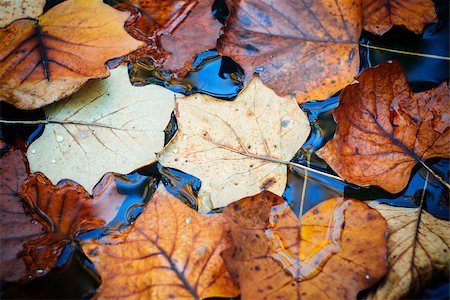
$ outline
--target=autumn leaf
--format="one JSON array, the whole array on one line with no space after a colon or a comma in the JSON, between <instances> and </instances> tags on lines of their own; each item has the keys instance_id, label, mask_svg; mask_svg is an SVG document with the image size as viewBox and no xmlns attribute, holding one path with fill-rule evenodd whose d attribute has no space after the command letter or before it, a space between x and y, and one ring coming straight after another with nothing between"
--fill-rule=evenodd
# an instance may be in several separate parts
<instances>
[{"instance_id":1,"label":"autumn leaf","mask_svg":"<svg viewBox=\"0 0 450 300\"><path fill-rule=\"evenodd\" d=\"M23 205L18 194L23 183L28 176L25 155L21 150L12 148L0 159L0 263L2 267L0 269L0 280L13 281L23 278L27 273L26 265L22 258L18 255L27 241L40 237L42 233L41 226L35 222L33 222L31 217L25 214Z\"/></svg>"},{"instance_id":2,"label":"autumn leaf","mask_svg":"<svg viewBox=\"0 0 450 300\"><path fill-rule=\"evenodd\" d=\"M381 35L385 33L391 29L393 25L403 25L410 30L418 34L422 33L424 26L429 23L436 22L437 18L434 6L434 2L431 0L394 0L390 1L380 0L362 0L363 14L363 28L366 30L376 34Z\"/></svg>"},{"instance_id":3,"label":"autumn leaf","mask_svg":"<svg viewBox=\"0 0 450 300\"><path fill-rule=\"evenodd\" d=\"M45 3L45 0L2 0L0 3L0 27L3 27L18 19L25 18L36 18L42 14Z\"/></svg>"},{"instance_id":4,"label":"autumn leaf","mask_svg":"<svg viewBox=\"0 0 450 300\"><path fill-rule=\"evenodd\" d=\"M93 198L79 185L70 181L62 182L55 186L46 178L41 173L30 175L21 188L20 196L31 209L33 218L41 224L46 235L26 243L23 251L20 255L25 262L30 276L42 275L54 267L55 263L67 244L76 239L79 234L101 227L114 219L125 197L118 194L113 174L108 173L96 187Z\"/></svg>"},{"instance_id":5,"label":"autumn leaf","mask_svg":"<svg viewBox=\"0 0 450 300\"><path fill-rule=\"evenodd\" d=\"M377 185L392 193L400 192L407 186L412 169L418 162L434 173L424 162L427 158L438 157L448 158L450 152L449 119L450 115L448 86L446 82L431 90L419 93L414 93L409 89L406 76L398 62L382 63L377 68L367 69L357 78L358 82L347 87L341 93L340 102L333 115L338 125L334 137L323 148L316 152L320 156L344 179L359 186Z\"/></svg>"},{"instance_id":6,"label":"autumn leaf","mask_svg":"<svg viewBox=\"0 0 450 300\"><path fill-rule=\"evenodd\" d=\"M112 244L102 244L98 242L86 243L82 245L84 251L99 272L102 278L102 284L97 292L98 298L131 299L158 299L181 298L234 297L240 293L226 270L220 253L230 246L231 242L227 234L227 226L224 218L220 215L202 215L185 205L165 190L161 183L145 210L139 217L122 243Z\"/></svg>"},{"instance_id":7,"label":"autumn leaf","mask_svg":"<svg viewBox=\"0 0 450 300\"><path fill-rule=\"evenodd\" d=\"M137 39L146 42L146 46L139 49L131 54L128 59L132 61L137 60L150 62L153 66L162 68L167 71L174 72L175 77L183 77L191 66L196 55L202 52L216 47L216 42L222 25L212 16L212 5L215 0L203 0L199 1L185 0L167 0L161 1L139 0L132 0L124 3L120 3L117 7L131 12L132 16L127 22L125 27L130 34Z\"/></svg>"},{"instance_id":8,"label":"autumn leaf","mask_svg":"<svg viewBox=\"0 0 450 300\"><path fill-rule=\"evenodd\" d=\"M234 248L225 253L225 262L231 273L237 278L240 285L242 299L356 299L358 292L371 286L384 276L387 269L385 261L387 224L382 216L375 210L356 200L343 198L332 198L317 205L303 215L300 222L287 203L280 197L268 192L263 192L255 196L245 198L226 207L223 213L230 223Z\"/></svg>"},{"instance_id":9,"label":"autumn leaf","mask_svg":"<svg viewBox=\"0 0 450 300\"><path fill-rule=\"evenodd\" d=\"M36 20L27 19L17 20L4 29L0 29L0 40L3 46L0 50L0 99L12 104L21 109L35 109L56 101L71 94L80 88L89 79L109 76L109 71L105 64L107 60L127 54L139 47L141 43L128 35L123 26L129 14L115 9L105 4L100 0L68 0L54 7Z\"/></svg>"},{"instance_id":10,"label":"autumn leaf","mask_svg":"<svg viewBox=\"0 0 450 300\"><path fill-rule=\"evenodd\" d=\"M271 90L263 85L256 76L238 96L235 101L222 101L209 96L196 94L182 99L176 99L175 113L178 123L178 130L171 142L159 155L159 162L166 167L176 168L199 178L202 183L199 193L199 210L205 211L224 206L243 197L258 193L264 189L280 195L284 192L288 167L284 164L290 160L308 137L310 129L306 114L300 109L294 99L287 97L279 97Z\"/></svg>"},{"instance_id":11,"label":"autumn leaf","mask_svg":"<svg viewBox=\"0 0 450 300\"><path fill-rule=\"evenodd\" d=\"M353 76L357 74L359 65L358 46L358 41L360 33L360 6L359 1L346 0L337 2L330 0L312 1L308 2L293 0L274 1L248 0L236 1L232 2L230 15L226 24L225 33L218 42L218 50L220 54L230 56L244 68L248 80L255 71L260 74L262 82L275 91L278 95L295 95L299 103L314 100L323 100L334 94L353 80Z\"/></svg>"},{"instance_id":12,"label":"autumn leaf","mask_svg":"<svg viewBox=\"0 0 450 300\"><path fill-rule=\"evenodd\" d=\"M394 207L373 202L370 205L379 211L388 222L390 235L387 243L388 249L388 260L390 267L388 274L381 282L375 291L369 294L368 299L399 299L416 295L421 289L430 284L432 279L439 275L448 276L449 272L450 260L449 256L450 248L450 223L436 218L421 208L412 208Z\"/></svg>"},{"instance_id":13,"label":"autumn leaf","mask_svg":"<svg viewBox=\"0 0 450 300\"><path fill-rule=\"evenodd\" d=\"M114 172L126 174L142 166L152 163L156 157L155 153L161 150L164 145L164 130L170 119L173 108L175 94L170 91L155 85L150 85L143 87L133 87L129 81L126 65L111 71L111 76L104 80L99 79L89 82L78 92L69 98L45 109L47 119L45 129L41 137L32 143L28 149L27 154L32 172L42 172L55 184L65 178L73 180L80 184L90 193L95 185L106 172Z\"/></svg>"}]
</instances>

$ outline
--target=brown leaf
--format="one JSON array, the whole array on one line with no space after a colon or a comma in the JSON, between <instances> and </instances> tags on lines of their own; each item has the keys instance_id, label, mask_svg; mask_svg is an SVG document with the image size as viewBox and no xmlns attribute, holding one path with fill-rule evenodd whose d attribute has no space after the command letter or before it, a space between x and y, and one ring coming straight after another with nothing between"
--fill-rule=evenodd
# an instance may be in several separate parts
<instances>
[{"instance_id":1,"label":"brown leaf","mask_svg":"<svg viewBox=\"0 0 450 300\"><path fill-rule=\"evenodd\" d=\"M213 296L222 297L233 297L238 295L239 291L226 270L220 255L231 243L227 233L227 224L221 215L202 215L191 209L167 192L161 184L142 214L138 218L124 242L113 245L103 245L97 242L83 244L83 250L92 261L102 277L102 284L97 294L98 298L135 299L204 298Z\"/></svg>"},{"instance_id":2,"label":"brown leaf","mask_svg":"<svg viewBox=\"0 0 450 300\"><path fill-rule=\"evenodd\" d=\"M22 150L12 149L0 158L0 266L0 280L13 281L18 280L26 275L26 266L24 262L18 254L22 249L23 245L28 241L39 237L42 233L41 226L37 223L32 223L32 218L26 215L18 193L24 181L28 176L25 156Z\"/></svg>"},{"instance_id":3,"label":"brown leaf","mask_svg":"<svg viewBox=\"0 0 450 300\"><path fill-rule=\"evenodd\" d=\"M394 62L382 64L375 68L365 70L356 80L360 81L347 87L341 93L340 102L333 115L338 125L333 139L317 152L341 177L350 182L362 186L377 185L392 193L397 193L405 188L409 180L412 168L418 163L424 164L425 159L436 157L450 157L449 117L450 117L448 84L445 82L431 90L419 93L412 93L408 86L407 79L399 63Z\"/></svg>"},{"instance_id":4,"label":"brown leaf","mask_svg":"<svg viewBox=\"0 0 450 300\"><path fill-rule=\"evenodd\" d=\"M107 60L127 54L142 44L127 34L123 25L129 14L115 9L105 4L100 0L68 0L54 7L36 20L26 19L18 20L0 31L0 40L3 46L0 50L0 98L22 109L32 109L41 107L71 94L77 90L89 79L109 76L109 72L105 64Z\"/></svg>"},{"instance_id":5,"label":"brown leaf","mask_svg":"<svg viewBox=\"0 0 450 300\"><path fill-rule=\"evenodd\" d=\"M25 18L35 18L42 14L44 6L46 1L44 0L0 0L0 27L3 27L18 19Z\"/></svg>"},{"instance_id":6,"label":"brown leaf","mask_svg":"<svg viewBox=\"0 0 450 300\"><path fill-rule=\"evenodd\" d=\"M295 95L299 103L311 100L322 100L332 95L353 80L353 76L357 74L359 65L358 46L358 41L360 33L360 6L359 1L346 0L337 2L332 0L310 1L307 5L305 1L290 0L276 1L246 0L238 1L234 0L225 30L225 33L218 42L218 51L223 55L231 56L235 60L245 69L247 81L255 71L260 74L262 81L280 95Z\"/></svg>"},{"instance_id":7,"label":"brown leaf","mask_svg":"<svg viewBox=\"0 0 450 300\"><path fill-rule=\"evenodd\" d=\"M362 0L363 14L363 28L366 30L376 34L381 35L391 29L393 25L403 25L413 32L418 34L422 33L424 26L429 23L436 22L437 18L433 1L431 0L393 0L389 1L381 0Z\"/></svg>"},{"instance_id":8,"label":"brown leaf","mask_svg":"<svg viewBox=\"0 0 450 300\"><path fill-rule=\"evenodd\" d=\"M255 196L245 198L226 207L223 213L230 223L232 237L235 245L234 249L225 253L225 261L231 272L239 281L242 299L356 299L358 292L375 284L386 273L386 222L377 211L356 200L341 198L332 198L315 206L302 217L300 226L298 219L283 199L269 192L264 192Z\"/></svg>"},{"instance_id":9,"label":"brown leaf","mask_svg":"<svg viewBox=\"0 0 450 300\"><path fill-rule=\"evenodd\" d=\"M67 244L76 239L77 235L100 227L113 220L125 197L118 194L113 174L109 173L103 177L102 181L95 187L93 199L79 184L70 181L62 182L55 186L41 174L37 173L30 176L25 182L21 190L20 195L31 209L34 218L42 225L45 235L38 239L26 243L24 251L21 255L26 262L31 276L39 275L50 270L54 266L57 259Z\"/></svg>"},{"instance_id":10,"label":"brown leaf","mask_svg":"<svg viewBox=\"0 0 450 300\"><path fill-rule=\"evenodd\" d=\"M129 55L128 60L143 60L149 62L154 66L162 68L167 71L174 72L176 77L181 77L185 75L197 54L216 47L216 41L222 26L212 15L212 5L215 0L165 0L161 1L139 0L130 0L130 4L120 3L117 8L131 11L132 17L126 22L126 30L137 39L146 42L146 46Z\"/></svg>"}]
</instances>

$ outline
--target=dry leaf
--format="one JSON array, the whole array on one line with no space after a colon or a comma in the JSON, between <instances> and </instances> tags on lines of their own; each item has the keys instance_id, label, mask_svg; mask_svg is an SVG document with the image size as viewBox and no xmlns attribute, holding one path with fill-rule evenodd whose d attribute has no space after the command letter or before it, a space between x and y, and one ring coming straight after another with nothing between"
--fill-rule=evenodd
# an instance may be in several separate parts
<instances>
[{"instance_id":1,"label":"dry leaf","mask_svg":"<svg viewBox=\"0 0 450 300\"><path fill-rule=\"evenodd\" d=\"M176 99L175 113L178 123L178 130L174 138L160 155L160 163L167 167L176 168L199 178L202 183L199 193L199 210L205 211L224 206L232 202L267 189L280 196L285 189L287 173L286 165L277 161L289 161L308 137L310 129L306 114L300 109L294 99L287 97L280 97L262 84L256 76L238 96L234 102L221 101L206 95L194 95L181 99ZM261 155L267 159L257 159Z\"/></svg>"},{"instance_id":2,"label":"dry leaf","mask_svg":"<svg viewBox=\"0 0 450 300\"><path fill-rule=\"evenodd\" d=\"M448 276L450 269L450 225L449 221L437 219L427 212L419 208L412 208L394 207L376 203L371 206L378 210L388 222L390 234L388 241L388 260L390 267L388 274L373 293L369 294L368 299L403 299L406 297L412 297L420 291L426 286L431 283L432 278Z\"/></svg>"},{"instance_id":3,"label":"dry leaf","mask_svg":"<svg viewBox=\"0 0 450 300\"><path fill-rule=\"evenodd\" d=\"M90 82L69 99L45 108L48 123L41 137L31 144L27 154L32 172L42 172L55 184L62 179L66 178L79 182L90 194L95 185L106 172L114 172L126 174L142 166L152 163L156 157L155 153L161 150L164 145L164 130L170 119L173 108L175 94L170 91L155 85L150 85L143 87L135 87L130 84L126 66L122 66L111 71L111 76L104 80L95 80Z\"/></svg>"},{"instance_id":4,"label":"dry leaf","mask_svg":"<svg viewBox=\"0 0 450 300\"><path fill-rule=\"evenodd\" d=\"M362 0L363 14L363 28L366 30L376 34L381 35L391 29L393 25L403 25L413 32L418 34L422 33L424 26L429 23L436 22L437 18L433 0L394 0L390 1L380 0Z\"/></svg>"},{"instance_id":5,"label":"dry leaf","mask_svg":"<svg viewBox=\"0 0 450 300\"><path fill-rule=\"evenodd\" d=\"M101 0L68 0L54 7L36 20L27 19L17 20L4 29L0 29L0 41L3 45L0 51L0 99L12 104L21 109L35 109L51 103L71 94L80 88L88 79L93 78L108 77L109 71L105 64L107 60L127 54L139 47L141 43L128 35L123 26L129 14L110 7Z\"/></svg>"},{"instance_id":6,"label":"dry leaf","mask_svg":"<svg viewBox=\"0 0 450 300\"><path fill-rule=\"evenodd\" d=\"M323 100L334 94L353 80L353 76L357 74L359 65L358 44L361 29L360 25L361 14L359 1L348 0L338 1L330 0L310 1L284 0L280 1L258 0L233 0L231 10L225 29L225 33L218 42L218 49L220 54L230 56L243 67L248 79L255 72L259 73L264 84L273 89L278 95L295 95L299 103L314 100Z\"/></svg>"},{"instance_id":7,"label":"dry leaf","mask_svg":"<svg viewBox=\"0 0 450 300\"><path fill-rule=\"evenodd\" d=\"M44 6L46 1L44 0L0 0L0 27L3 27L18 19L25 18L36 18L42 14Z\"/></svg>"},{"instance_id":8,"label":"dry leaf","mask_svg":"<svg viewBox=\"0 0 450 300\"><path fill-rule=\"evenodd\" d=\"M436 157L450 157L450 150L449 123L450 117L448 84L445 82L431 90L419 93L412 93L408 86L407 79L399 63L394 62L382 64L375 68L367 69L357 78L358 82L347 87L341 93L340 102L333 115L338 125L334 138L316 153L324 159L341 177L350 182L362 186L377 185L392 193L397 193L405 188L409 180L412 168L418 163L424 164L425 159Z\"/></svg>"},{"instance_id":9,"label":"dry leaf","mask_svg":"<svg viewBox=\"0 0 450 300\"><path fill-rule=\"evenodd\" d=\"M226 264L232 274L237 278L240 285L241 299L356 299L357 293L375 284L386 273L387 267L385 262L387 223L379 213L362 202L356 200L343 198L332 198L317 205L302 216L300 225L298 219L289 206L283 199L269 192L264 192L255 196L243 199L226 207L223 214L229 221L235 247L224 255Z\"/></svg>"},{"instance_id":10,"label":"dry leaf","mask_svg":"<svg viewBox=\"0 0 450 300\"><path fill-rule=\"evenodd\" d=\"M54 267L57 259L67 244L76 239L76 235L101 227L114 219L125 197L118 194L113 174L107 174L94 190L94 198L90 197L82 187L75 183L68 181L54 186L43 175L38 173L30 176L25 182L20 193L21 197L32 210L33 218L42 225L45 235L26 243L20 256L24 259L30 276L42 275Z\"/></svg>"},{"instance_id":11,"label":"dry leaf","mask_svg":"<svg viewBox=\"0 0 450 300\"><path fill-rule=\"evenodd\" d=\"M94 264L102 278L102 284L97 293L99 299L157 299L182 298L197 299L211 297L236 297L239 293L237 287L230 277L223 263L221 252L230 246L231 242L227 234L227 224L221 215L202 215L185 205L165 190L161 183L145 210L139 217L123 242L111 245L103 245L97 242L87 243L83 245L84 252Z\"/></svg>"}]
</instances>

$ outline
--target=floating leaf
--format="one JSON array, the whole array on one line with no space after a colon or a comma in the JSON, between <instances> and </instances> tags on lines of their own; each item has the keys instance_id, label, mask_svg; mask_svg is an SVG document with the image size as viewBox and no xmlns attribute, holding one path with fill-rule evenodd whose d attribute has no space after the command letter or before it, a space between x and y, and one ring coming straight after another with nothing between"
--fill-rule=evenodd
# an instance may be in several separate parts
<instances>
[{"instance_id":1,"label":"floating leaf","mask_svg":"<svg viewBox=\"0 0 450 300\"><path fill-rule=\"evenodd\" d=\"M155 153L161 150L164 145L164 130L170 119L173 108L175 94L170 91L155 85L150 85L143 87L135 87L130 84L126 67L122 66L111 71L112 76L104 80L95 80L90 82L71 98L46 108L47 124L41 137L31 144L27 154L32 172L42 172L55 184L62 179L66 178L79 182L90 194L95 185L106 172L113 172L126 174L142 166L152 163L156 157Z\"/></svg>"},{"instance_id":2,"label":"floating leaf","mask_svg":"<svg viewBox=\"0 0 450 300\"><path fill-rule=\"evenodd\" d=\"M102 284L97 293L98 298L107 298L128 299L135 298L148 299L193 298L197 299L211 297L234 297L240 294L235 284L231 279L223 263L221 252L230 246L231 242L227 234L227 225L224 218L220 215L202 215L191 209L167 192L161 183L142 214L138 218L123 242L111 245L95 242L83 244L83 249L102 277Z\"/></svg>"},{"instance_id":3,"label":"floating leaf","mask_svg":"<svg viewBox=\"0 0 450 300\"><path fill-rule=\"evenodd\" d=\"M36 18L42 14L44 6L46 1L44 0L2 0L0 3L0 27L3 27L18 19L25 18Z\"/></svg>"},{"instance_id":4,"label":"floating leaf","mask_svg":"<svg viewBox=\"0 0 450 300\"><path fill-rule=\"evenodd\" d=\"M129 14L115 9L105 4L100 0L68 0L54 7L36 20L27 19L17 20L4 29L0 29L0 41L3 45L0 51L0 99L8 102L22 109L35 109L51 103L71 94L80 88L88 79L93 78L108 77L109 71L105 64L107 60L127 54L142 44L127 34L123 25Z\"/></svg>"},{"instance_id":5,"label":"floating leaf","mask_svg":"<svg viewBox=\"0 0 450 300\"><path fill-rule=\"evenodd\" d=\"M174 138L160 155L160 163L167 167L176 168L199 178L202 183L199 193L200 209L205 211L224 206L232 202L267 189L279 195L283 193L286 185L287 167L283 162L288 162L302 145L309 135L310 129L306 114L298 106L294 99L287 97L280 97L262 84L256 76L238 96L235 101L222 101L206 95L194 95L176 100L175 114L178 122L178 130Z\"/></svg>"},{"instance_id":6,"label":"floating leaf","mask_svg":"<svg viewBox=\"0 0 450 300\"><path fill-rule=\"evenodd\" d=\"M235 248L224 255L226 264L232 274L237 278L240 285L242 299L356 299L358 292L371 286L384 276L387 268L385 262L387 225L382 216L375 210L356 200L341 198L332 198L317 205L301 217L301 224L284 199L269 192L264 192L255 196L243 199L226 207L223 214L229 221Z\"/></svg>"},{"instance_id":7,"label":"floating leaf","mask_svg":"<svg viewBox=\"0 0 450 300\"><path fill-rule=\"evenodd\" d=\"M316 153L324 159L341 177L350 182L362 186L377 185L392 193L397 193L405 188L409 180L412 168L419 162L432 172L430 168L423 163L426 159L434 157L450 157L450 148L449 123L450 117L448 84L445 82L431 90L419 93L412 93L408 86L407 79L399 63L393 62L382 64L375 68L365 70L356 80L360 81L347 87L341 93L340 102L333 115L338 125L334 138Z\"/></svg>"},{"instance_id":8,"label":"floating leaf","mask_svg":"<svg viewBox=\"0 0 450 300\"><path fill-rule=\"evenodd\" d=\"M376 34L381 35L391 29L393 25L403 25L413 32L418 34L422 33L424 26L429 23L435 22L437 18L434 6L434 2L431 0L393 0L389 1L381 0L362 0L363 14L363 28L366 30Z\"/></svg>"},{"instance_id":9,"label":"floating leaf","mask_svg":"<svg viewBox=\"0 0 450 300\"><path fill-rule=\"evenodd\" d=\"M344 0L339 2L330 0L312 1L307 2L294 0L273 1L263 0L236 0L232 2L231 12L225 28L225 33L218 42L219 54L230 56L243 67L248 79L255 72L259 73L264 84L273 89L279 95L295 95L299 103L314 100L323 100L334 94L353 80L353 76L358 73L359 60L358 55L358 43L360 32L360 1Z\"/></svg>"}]
</instances>

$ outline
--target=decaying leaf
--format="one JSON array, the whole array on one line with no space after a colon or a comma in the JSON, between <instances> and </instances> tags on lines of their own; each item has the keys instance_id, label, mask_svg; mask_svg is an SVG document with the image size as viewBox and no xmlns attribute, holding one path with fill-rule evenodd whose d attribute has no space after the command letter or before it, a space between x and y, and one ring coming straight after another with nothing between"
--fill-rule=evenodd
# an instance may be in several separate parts
<instances>
[{"instance_id":1,"label":"decaying leaf","mask_svg":"<svg viewBox=\"0 0 450 300\"><path fill-rule=\"evenodd\" d=\"M121 12L98 0L68 0L54 7L36 20L26 19L17 20L7 27L0 30L0 41L2 45L0 52L0 99L10 103L21 109L35 109L51 103L71 94L80 88L88 79L93 78L108 77L109 71L105 64L107 60L127 54L139 47L141 43L128 35L123 26L129 14L125 12Z\"/></svg>"},{"instance_id":2,"label":"decaying leaf","mask_svg":"<svg viewBox=\"0 0 450 300\"><path fill-rule=\"evenodd\" d=\"M24 181L28 177L25 154L20 150L16 149L12 149L0 158L0 266L0 280L14 281L26 276L27 272L25 263L19 255L20 252L27 241L40 237L42 233L41 227L38 223L33 223L32 218L25 214L24 208L18 194Z\"/></svg>"},{"instance_id":3,"label":"decaying leaf","mask_svg":"<svg viewBox=\"0 0 450 300\"><path fill-rule=\"evenodd\" d=\"M226 252L224 256L227 267L240 284L241 299L356 299L357 293L375 284L385 274L387 267L385 260L387 223L379 213L365 204L357 200L342 198L332 198L317 205L303 215L300 222L287 203L280 197L268 192L263 192L255 196L245 198L226 207L223 213L230 223L234 249Z\"/></svg>"},{"instance_id":4,"label":"decaying leaf","mask_svg":"<svg viewBox=\"0 0 450 300\"><path fill-rule=\"evenodd\" d=\"M450 268L450 222L438 219L427 212L419 208L410 208L396 207L380 204L370 205L378 210L387 221L388 223L390 235L387 243L388 249L388 260L390 267L388 274L382 281L376 290L368 296L368 299L402 299L406 297L412 297L429 284L434 276L448 276Z\"/></svg>"},{"instance_id":5,"label":"decaying leaf","mask_svg":"<svg viewBox=\"0 0 450 300\"><path fill-rule=\"evenodd\" d=\"M336 1L332 0L309 1L287 0L279 1L263 0L233 0L231 10L225 29L225 33L218 42L219 53L230 56L243 67L248 79L255 72L259 73L263 82L278 94L283 95L295 95L299 103L314 100L323 100L334 94L352 81L354 76L358 73L359 60L358 51L358 43L361 27L360 2L351 0Z\"/></svg>"},{"instance_id":6,"label":"decaying leaf","mask_svg":"<svg viewBox=\"0 0 450 300\"><path fill-rule=\"evenodd\" d=\"M231 242L227 232L227 225L224 218L220 215L202 215L185 205L165 190L161 183L145 210L139 217L123 242L110 245L97 242L87 243L82 246L85 253L94 264L103 279L97 295L101 299L159 299L182 298L197 299L211 297L235 297L240 293L229 275L224 265L221 252L230 246Z\"/></svg>"},{"instance_id":7,"label":"decaying leaf","mask_svg":"<svg viewBox=\"0 0 450 300\"><path fill-rule=\"evenodd\" d=\"M276 194L281 195L285 189L287 172L287 166L278 161L289 161L308 137L310 129L306 114L300 109L294 99L287 97L280 97L262 84L256 76L239 95L235 101L221 101L206 95L194 95L181 99L176 99L175 113L178 123L178 130L173 140L160 154L160 163L167 167L176 168L199 178L202 183L199 193L199 209L205 211L224 206L232 202L264 190L269 190ZM259 155L267 159L258 159Z\"/></svg>"},{"instance_id":8,"label":"decaying leaf","mask_svg":"<svg viewBox=\"0 0 450 300\"><path fill-rule=\"evenodd\" d=\"M80 184L90 193L95 185L106 172L114 172L126 174L142 166L152 163L155 159L155 153L161 150L164 145L164 130L170 119L174 104L175 93L155 85L150 85L143 87L135 87L130 84L126 66L122 66L111 71L111 76L105 80L97 79L88 83L72 97L48 107L45 111L48 122L41 137L31 144L27 154L32 172L42 172L55 184L62 179L67 178L75 181Z\"/></svg>"},{"instance_id":9,"label":"decaying leaf","mask_svg":"<svg viewBox=\"0 0 450 300\"><path fill-rule=\"evenodd\" d=\"M18 19L25 18L36 18L42 14L44 6L46 1L44 0L0 0L0 27L3 27Z\"/></svg>"},{"instance_id":10,"label":"decaying leaf","mask_svg":"<svg viewBox=\"0 0 450 300\"><path fill-rule=\"evenodd\" d=\"M340 102L333 115L338 125L334 138L316 153L324 159L341 177L350 182L362 186L377 185L392 193L397 193L405 188L409 180L412 168L418 163L424 164L425 159L436 157L450 158L450 147L449 124L450 116L448 84L445 82L431 90L419 93L412 93L408 86L407 79L399 63L394 62L382 64L375 68L365 70L356 80L360 81L347 87L341 93Z\"/></svg>"},{"instance_id":11,"label":"decaying leaf","mask_svg":"<svg viewBox=\"0 0 450 300\"><path fill-rule=\"evenodd\" d=\"M434 4L432 0L393 0L389 1L381 0L362 0L363 14L363 28L366 30L376 34L381 35L391 29L393 25L403 25L415 33L420 34L426 24L434 22L437 20Z\"/></svg>"},{"instance_id":12,"label":"decaying leaf","mask_svg":"<svg viewBox=\"0 0 450 300\"><path fill-rule=\"evenodd\" d=\"M21 197L32 210L33 218L41 224L45 233L42 237L27 242L21 255L26 264L30 276L42 275L54 267L57 259L67 244L76 239L77 235L100 227L113 220L125 197L118 194L113 174L108 173L96 187L93 198L78 184L68 181L55 186L39 172L30 176L24 183L20 193Z\"/></svg>"}]
</instances>

